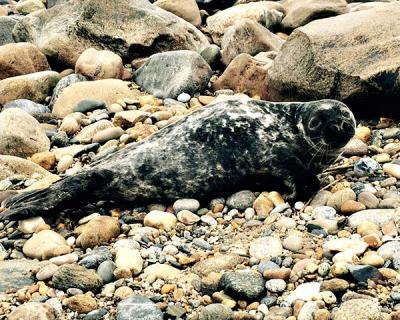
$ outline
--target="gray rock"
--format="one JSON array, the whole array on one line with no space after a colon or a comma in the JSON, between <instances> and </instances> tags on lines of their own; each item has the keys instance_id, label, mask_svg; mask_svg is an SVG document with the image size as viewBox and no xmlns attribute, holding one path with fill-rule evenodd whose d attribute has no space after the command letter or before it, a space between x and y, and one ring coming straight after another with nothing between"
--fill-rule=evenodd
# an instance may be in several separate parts
<instances>
[{"instance_id":1,"label":"gray rock","mask_svg":"<svg viewBox=\"0 0 400 320\"><path fill-rule=\"evenodd\" d=\"M135 82L148 92L160 98L175 98L180 94L184 92L191 96L202 91L207 85L212 73L211 68L203 58L197 52L186 50L180 50L155 54L150 57L142 67L135 72L133 78Z\"/></svg>"},{"instance_id":2,"label":"gray rock","mask_svg":"<svg viewBox=\"0 0 400 320\"><path fill-rule=\"evenodd\" d=\"M116 267L115 263L112 261L108 260L103 262L99 265L99 266L97 270L98 275L102 278L104 284L105 283L109 283L113 281L114 277L113 273Z\"/></svg>"},{"instance_id":3,"label":"gray rock","mask_svg":"<svg viewBox=\"0 0 400 320\"><path fill-rule=\"evenodd\" d=\"M7 316L7 319L12 320L30 319L45 320L52 320L56 319L56 313L52 306L44 303L33 302L29 302L20 306L17 308Z\"/></svg>"},{"instance_id":4,"label":"gray rock","mask_svg":"<svg viewBox=\"0 0 400 320\"><path fill-rule=\"evenodd\" d=\"M198 200L194 199L178 199L180 200L176 200L173 205L173 208L176 213L183 210L189 210L187 211L195 212L200 208L200 204Z\"/></svg>"},{"instance_id":5,"label":"gray rock","mask_svg":"<svg viewBox=\"0 0 400 320\"><path fill-rule=\"evenodd\" d=\"M237 209L241 211L245 210L245 209L253 206L253 202L256 200L255 196L251 191L247 190L244 190L239 192L235 193L228 197L226 203L228 207L232 209L232 208Z\"/></svg>"},{"instance_id":6,"label":"gray rock","mask_svg":"<svg viewBox=\"0 0 400 320\"><path fill-rule=\"evenodd\" d=\"M233 319L234 315L232 310L226 306L222 304L217 303L213 303L202 308L199 314L199 320L229 320Z\"/></svg>"},{"instance_id":7,"label":"gray rock","mask_svg":"<svg viewBox=\"0 0 400 320\"><path fill-rule=\"evenodd\" d=\"M14 36L18 42L28 41L35 44L48 55L49 59L62 65L74 66L80 54L90 47L97 49L109 49L127 61L131 61L133 58L147 56L161 51L180 50L184 49L200 51L209 44L207 38L191 24L169 12L155 6L146 0L87 0L62 3L51 8L23 18L16 26L14 30Z\"/></svg>"},{"instance_id":8,"label":"gray rock","mask_svg":"<svg viewBox=\"0 0 400 320\"><path fill-rule=\"evenodd\" d=\"M0 292L5 292L12 289L17 290L30 285L34 283L35 281L34 275L31 270L36 268L41 264L37 261L31 260L6 260L4 261L0 261Z\"/></svg>"},{"instance_id":9,"label":"gray rock","mask_svg":"<svg viewBox=\"0 0 400 320\"><path fill-rule=\"evenodd\" d=\"M86 77L82 75L78 74L71 74L61 79L57 84L53 91L53 92L49 105L52 108L57 99L60 95L64 89L73 84L78 82L87 81Z\"/></svg>"},{"instance_id":10,"label":"gray rock","mask_svg":"<svg viewBox=\"0 0 400 320\"><path fill-rule=\"evenodd\" d=\"M322 98L333 98L344 102L364 113L380 110L378 106L387 107L395 103L399 95L398 69L400 68L400 48L398 44L398 38L400 34L400 26L398 19L400 12L400 4L396 2L367 10L354 12L325 19L317 20L295 30L291 35L274 61L274 65L269 71L270 82L268 86L271 99L278 101L287 100L316 100ZM371 51L379 53L371 55Z\"/></svg>"},{"instance_id":11,"label":"gray rock","mask_svg":"<svg viewBox=\"0 0 400 320\"><path fill-rule=\"evenodd\" d=\"M78 102L78 103L74 108L74 112L78 112L85 113L93 111L97 109L105 109L106 105L104 101L98 100L89 99L85 99Z\"/></svg>"},{"instance_id":12,"label":"gray rock","mask_svg":"<svg viewBox=\"0 0 400 320\"><path fill-rule=\"evenodd\" d=\"M58 269L53 276L52 280L55 288L66 291L69 288L75 288L80 289L86 291L95 291L99 289L102 284L102 280L98 274L94 271L75 264L65 264Z\"/></svg>"},{"instance_id":13,"label":"gray rock","mask_svg":"<svg viewBox=\"0 0 400 320\"><path fill-rule=\"evenodd\" d=\"M163 314L159 307L148 298L144 296L135 295L127 298L117 304L117 320L163 320Z\"/></svg>"},{"instance_id":14,"label":"gray rock","mask_svg":"<svg viewBox=\"0 0 400 320\"><path fill-rule=\"evenodd\" d=\"M12 35L12 31L18 20L11 17L5 16L0 16L0 46L10 43L14 43L15 42Z\"/></svg>"},{"instance_id":15,"label":"gray rock","mask_svg":"<svg viewBox=\"0 0 400 320\"><path fill-rule=\"evenodd\" d=\"M275 293L279 293L284 291L286 287L286 283L284 280L280 279L271 279L266 282L265 286L268 291Z\"/></svg>"},{"instance_id":16,"label":"gray rock","mask_svg":"<svg viewBox=\"0 0 400 320\"><path fill-rule=\"evenodd\" d=\"M220 287L229 295L238 299L243 300L254 300L260 297L264 291L265 281L263 277L260 273L256 272L246 271L245 272L239 271L233 272L227 272L223 274L220 280Z\"/></svg>"},{"instance_id":17,"label":"gray rock","mask_svg":"<svg viewBox=\"0 0 400 320\"><path fill-rule=\"evenodd\" d=\"M104 319L104 316L109 313L108 312L107 309L102 308L100 309L94 310L86 314L83 320L99 320Z\"/></svg>"},{"instance_id":18,"label":"gray rock","mask_svg":"<svg viewBox=\"0 0 400 320\"><path fill-rule=\"evenodd\" d=\"M109 260L113 260L113 258L112 254L108 248L104 246L100 246L102 247L97 247L92 250L83 256L81 260L80 259L79 264L87 268L91 268L94 269L98 267L99 265L105 261Z\"/></svg>"},{"instance_id":19,"label":"gray rock","mask_svg":"<svg viewBox=\"0 0 400 320\"><path fill-rule=\"evenodd\" d=\"M46 106L26 99L16 99L18 100L11 101L5 104L4 108L2 109L16 108L20 109L30 114L39 113L48 113L52 111Z\"/></svg>"}]
</instances>

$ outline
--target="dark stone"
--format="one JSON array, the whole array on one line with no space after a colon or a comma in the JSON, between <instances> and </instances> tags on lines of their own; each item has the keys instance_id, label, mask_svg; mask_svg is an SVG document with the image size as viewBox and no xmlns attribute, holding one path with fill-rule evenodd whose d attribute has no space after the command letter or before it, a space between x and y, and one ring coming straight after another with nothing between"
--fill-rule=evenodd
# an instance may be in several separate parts
<instances>
[{"instance_id":1,"label":"dark stone","mask_svg":"<svg viewBox=\"0 0 400 320\"><path fill-rule=\"evenodd\" d=\"M55 288L62 290L66 290L70 288L76 288L80 289L84 291L97 291L102 285L102 279L97 275L95 271L91 270L75 264L65 264L58 269L53 276L52 280Z\"/></svg>"},{"instance_id":2,"label":"dark stone","mask_svg":"<svg viewBox=\"0 0 400 320\"><path fill-rule=\"evenodd\" d=\"M351 275L357 283L367 283L369 279L374 280L378 280L382 279L382 275L377 268L374 267L369 265L358 265L354 266L350 266L349 269Z\"/></svg>"},{"instance_id":3,"label":"dark stone","mask_svg":"<svg viewBox=\"0 0 400 320\"><path fill-rule=\"evenodd\" d=\"M134 82L141 86L143 89L159 98L175 98L182 93L186 93L192 96L196 93L201 92L207 85L212 73L211 68L203 58L197 52L186 50L180 50L155 54L150 57L143 66L136 71L133 76Z\"/></svg>"},{"instance_id":4,"label":"dark stone","mask_svg":"<svg viewBox=\"0 0 400 320\"><path fill-rule=\"evenodd\" d=\"M3 261L0 261L0 292L5 292L9 290L17 290L30 285L35 282L35 278L32 270L36 268L40 265L38 261L28 260L7 260Z\"/></svg>"},{"instance_id":5,"label":"dark stone","mask_svg":"<svg viewBox=\"0 0 400 320\"><path fill-rule=\"evenodd\" d=\"M223 9L227 8L231 6L235 3L236 0L196 0L197 4L198 4L199 8L204 9L210 12L211 12L218 9Z\"/></svg>"},{"instance_id":6,"label":"dark stone","mask_svg":"<svg viewBox=\"0 0 400 320\"><path fill-rule=\"evenodd\" d=\"M108 312L107 309L102 308L100 309L94 310L90 312L84 316L83 320L99 320L104 319L104 316L109 313Z\"/></svg>"},{"instance_id":7,"label":"dark stone","mask_svg":"<svg viewBox=\"0 0 400 320\"><path fill-rule=\"evenodd\" d=\"M256 272L246 272L237 271L233 272L227 272L223 274L220 280L220 287L229 295L238 299L243 300L255 300L261 296L265 289L265 281L263 277L260 273Z\"/></svg>"},{"instance_id":8,"label":"dark stone","mask_svg":"<svg viewBox=\"0 0 400 320\"><path fill-rule=\"evenodd\" d=\"M244 190L233 194L227 198L226 203L229 208L234 209L232 208L239 210L239 211L243 211L247 208L252 207L255 200L255 196L252 191L246 190Z\"/></svg>"},{"instance_id":9,"label":"dark stone","mask_svg":"<svg viewBox=\"0 0 400 320\"><path fill-rule=\"evenodd\" d=\"M148 298L144 296L135 295L127 298L117 304L117 320L163 320L163 314L157 305Z\"/></svg>"},{"instance_id":10,"label":"dark stone","mask_svg":"<svg viewBox=\"0 0 400 320\"><path fill-rule=\"evenodd\" d=\"M97 247L93 249L93 250L82 256L82 258L79 262L79 265L81 265L85 267L85 268L94 269L98 267L101 263L107 260L113 260L112 254L108 248L103 246L99 247Z\"/></svg>"},{"instance_id":11,"label":"dark stone","mask_svg":"<svg viewBox=\"0 0 400 320\"><path fill-rule=\"evenodd\" d=\"M110 260L106 260L100 264L97 270L98 275L102 278L104 284L105 283L109 283L113 281L114 280L114 276L113 273L116 267L115 263L114 262Z\"/></svg>"},{"instance_id":12,"label":"dark stone","mask_svg":"<svg viewBox=\"0 0 400 320\"><path fill-rule=\"evenodd\" d=\"M65 147L71 144L68 136L64 131L59 131L51 137L51 146L61 147Z\"/></svg>"},{"instance_id":13,"label":"dark stone","mask_svg":"<svg viewBox=\"0 0 400 320\"><path fill-rule=\"evenodd\" d=\"M222 304L216 303L214 303L202 308L199 314L199 320L229 320L233 319L234 315L232 310L226 306Z\"/></svg>"},{"instance_id":14,"label":"dark stone","mask_svg":"<svg viewBox=\"0 0 400 320\"><path fill-rule=\"evenodd\" d=\"M64 89L73 84L78 82L87 81L86 77L82 75L78 74L71 74L61 79L57 84L53 91L53 92L49 105L52 108L58 98Z\"/></svg>"},{"instance_id":15,"label":"dark stone","mask_svg":"<svg viewBox=\"0 0 400 320\"><path fill-rule=\"evenodd\" d=\"M25 111L30 114L41 113L51 113L50 109L46 106L26 99L18 99L9 102L4 105L3 109L13 108L17 108L22 110Z\"/></svg>"},{"instance_id":16,"label":"dark stone","mask_svg":"<svg viewBox=\"0 0 400 320\"><path fill-rule=\"evenodd\" d=\"M98 100L89 99L85 99L78 102L78 103L74 108L74 112L78 112L85 113L93 111L97 109L105 109L106 105L104 101Z\"/></svg>"}]
</instances>

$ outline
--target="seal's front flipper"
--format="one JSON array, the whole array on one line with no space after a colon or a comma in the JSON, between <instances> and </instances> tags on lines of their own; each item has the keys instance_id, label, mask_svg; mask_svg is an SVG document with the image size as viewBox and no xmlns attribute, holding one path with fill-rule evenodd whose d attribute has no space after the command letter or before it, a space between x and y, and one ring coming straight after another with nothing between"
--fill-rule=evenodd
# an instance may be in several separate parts
<instances>
[{"instance_id":1,"label":"seal's front flipper","mask_svg":"<svg viewBox=\"0 0 400 320\"><path fill-rule=\"evenodd\" d=\"M105 170L92 170L90 171L85 171L76 175L65 178L57 182L45 189L26 192L10 198L4 201L2 205L5 210L0 213L0 220L8 220L25 219L34 216L43 216L55 213L66 208L77 207L88 203L97 199L95 190L104 184L109 183L109 172Z\"/></svg>"}]
</instances>

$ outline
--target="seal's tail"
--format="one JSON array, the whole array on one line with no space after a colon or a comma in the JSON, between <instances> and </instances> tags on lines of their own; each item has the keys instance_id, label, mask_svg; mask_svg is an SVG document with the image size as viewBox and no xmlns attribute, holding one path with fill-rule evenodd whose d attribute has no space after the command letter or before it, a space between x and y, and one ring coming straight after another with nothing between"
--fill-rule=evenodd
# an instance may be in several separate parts
<instances>
[{"instance_id":1,"label":"seal's tail","mask_svg":"<svg viewBox=\"0 0 400 320\"><path fill-rule=\"evenodd\" d=\"M107 178L109 176L106 171L91 170L82 172L73 176L67 177L58 181L46 189L36 190L23 193L10 198L3 202L2 206L5 210L0 213L0 220L10 220L23 219L35 216L42 216L51 214L69 207L76 207L94 200L96 196L95 190L101 185L109 182ZM91 195L90 199L87 195Z\"/></svg>"}]
</instances>

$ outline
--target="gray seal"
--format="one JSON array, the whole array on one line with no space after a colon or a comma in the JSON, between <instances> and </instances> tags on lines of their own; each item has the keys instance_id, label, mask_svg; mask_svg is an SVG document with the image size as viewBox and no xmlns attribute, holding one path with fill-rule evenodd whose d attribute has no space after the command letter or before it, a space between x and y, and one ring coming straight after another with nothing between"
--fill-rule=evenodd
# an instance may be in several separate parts
<instances>
[{"instance_id":1,"label":"gray seal","mask_svg":"<svg viewBox=\"0 0 400 320\"><path fill-rule=\"evenodd\" d=\"M263 190L277 190L285 193L288 199L307 200L320 187L317 175L338 157L342 148L355 133L355 120L353 114L343 103L333 100L324 100L301 103L276 103L240 98L216 102L193 112L142 141L128 146L89 166L76 175L64 178L46 189L23 193L7 200L3 204L6 210L1 215L2 219L19 218L56 213L61 210L103 200L132 204L140 204L158 201L173 201L179 198L192 197L205 200L217 196L226 196L240 189Z\"/></svg>"}]
</instances>

